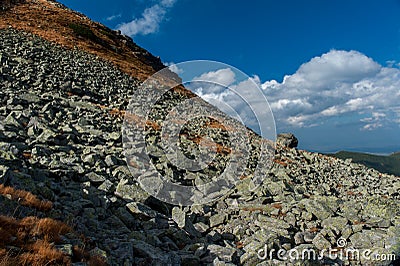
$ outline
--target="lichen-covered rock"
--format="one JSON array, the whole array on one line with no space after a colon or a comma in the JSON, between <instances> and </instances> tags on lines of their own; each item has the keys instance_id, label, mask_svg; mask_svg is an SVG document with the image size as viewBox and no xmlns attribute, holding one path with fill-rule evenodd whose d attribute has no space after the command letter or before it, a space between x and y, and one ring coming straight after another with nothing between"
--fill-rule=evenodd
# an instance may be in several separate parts
<instances>
[{"instance_id":1,"label":"lichen-covered rock","mask_svg":"<svg viewBox=\"0 0 400 266\"><path fill-rule=\"evenodd\" d=\"M172 218L177 224L179 228L184 228L186 223L186 213L183 211L178 207L174 207L172 210Z\"/></svg>"},{"instance_id":2,"label":"lichen-covered rock","mask_svg":"<svg viewBox=\"0 0 400 266\"><path fill-rule=\"evenodd\" d=\"M295 134L289 133L279 133L277 139L277 144L278 144L284 147L292 148L296 148L298 145L298 139L293 135Z\"/></svg>"}]
</instances>

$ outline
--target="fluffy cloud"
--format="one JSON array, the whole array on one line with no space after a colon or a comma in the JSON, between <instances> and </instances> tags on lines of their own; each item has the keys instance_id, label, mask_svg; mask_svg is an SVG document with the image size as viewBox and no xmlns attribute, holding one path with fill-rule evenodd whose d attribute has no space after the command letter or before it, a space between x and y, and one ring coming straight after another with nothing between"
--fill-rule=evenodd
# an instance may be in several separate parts
<instances>
[{"instance_id":1,"label":"fluffy cloud","mask_svg":"<svg viewBox=\"0 0 400 266\"><path fill-rule=\"evenodd\" d=\"M122 16L122 14L116 14L118 15L113 15L106 18L107 21L112 21L118 18L121 18Z\"/></svg>"},{"instance_id":2,"label":"fluffy cloud","mask_svg":"<svg viewBox=\"0 0 400 266\"><path fill-rule=\"evenodd\" d=\"M227 67L229 68L224 68L213 71L206 72L200 75L195 77L191 80L191 84L186 85L197 94L205 99L210 102L214 99L219 100L217 101L222 101L224 96L228 93L228 87L233 84L236 80L236 75L231 68Z\"/></svg>"},{"instance_id":3,"label":"fluffy cloud","mask_svg":"<svg viewBox=\"0 0 400 266\"><path fill-rule=\"evenodd\" d=\"M129 22L118 25L117 28L119 30L125 35L134 36L138 34L147 35L156 32L159 28L160 23L164 20L167 12L168 8L172 7L177 0L163 0L158 3L144 10L140 18L136 18Z\"/></svg>"},{"instance_id":4,"label":"fluffy cloud","mask_svg":"<svg viewBox=\"0 0 400 266\"><path fill-rule=\"evenodd\" d=\"M399 112L394 112L400 107L400 69L391 67L383 67L368 57L356 51L341 51L333 50L321 56L314 58L304 64L292 75L285 76L282 83L275 81L269 81L262 84L262 88L270 103L278 122L297 127L304 127L322 124L325 119L333 117L346 117L346 124L349 120L363 123L362 129L371 130L399 121Z\"/></svg>"},{"instance_id":5,"label":"fluffy cloud","mask_svg":"<svg viewBox=\"0 0 400 266\"><path fill-rule=\"evenodd\" d=\"M262 82L258 76L249 77L225 66L213 71L197 75L193 80L206 80L210 82L187 86L204 99L267 138L274 139L262 132L275 132L270 128L274 123L265 101L267 97L279 132L288 131L296 133L300 138L305 148L327 152L333 152L341 149L358 150L373 152L392 152L398 150L398 134L400 127L400 68L395 64L381 65L365 55L356 51L341 51L334 50L314 58L300 66L294 74L285 76L282 82L274 80Z\"/></svg>"},{"instance_id":6,"label":"fluffy cloud","mask_svg":"<svg viewBox=\"0 0 400 266\"><path fill-rule=\"evenodd\" d=\"M305 89L313 91L317 91L321 89L333 89L337 84L344 83L353 83L378 73L380 69L380 65L361 53L354 51L349 51L351 52L334 50L319 57L315 57L308 62L300 66L300 67L294 75L285 76L283 83L287 86L301 86Z\"/></svg>"},{"instance_id":7,"label":"fluffy cloud","mask_svg":"<svg viewBox=\"0 0 400 266\"><path fill-rule=\"evenodd\" d=\"M184 73L184 69L180 68L179 66L172 62L164 62L164 66L165 64L169 69L171 71L177 74L178 75L182 74Z\"/></svg>"},{"instance_id":8,"label":"fluffy cloud","mask_svg":"<svg viewBox=\"0 0 400 266\"><path fill-rule=\"evenodd\" d=\"M267 102L262 90L260 90L261 83L258 76L249 77L236 69L226 67L212 71L206 72L192 79L190 84L185 84L185 86L193 91L198 95L232 117L266 137L270 139L275 139L275 126L272 114L269 109Z\"/></svg>"},{"instance_id":9,"label":"fluffy cloud","mask_svg":"<svg viewBox=\"0 0 400 266\"><path fill-rule=\"evenodd\" d=\"M238 82L234 72L227 68L205 73L194 79L204 79L212 81L225 86L200 86L193 89L197 94L214 105L219 106L223 103L229 107L221 109L233 116L242 118L240 120L248 126L258 131L256 127L258 123L253 114L266 110L265 100L256 92L254 86L262 88L262 92L268 100L278 125L282 129L292 130L296 128L305 128L324 125L330 118L339 127L343 128L352 125L364 131L372 131L381 128L394 128L398 131L400 118L400 69L392 66L383 67L370 58L357 51L343 51L333 50L302 64L294 74L285 76L281 83L273 80L262 83L257 75ZM245 95L245 99L237 95ZM229 85L229 89L223 87ZM251 105L248 104L251 99Z\"/></svg>"},{"instance_id":10,"label":"fluffy cloud","mask_svg":"<svg viewBox=\"0 0 400 266\"><path fill-rule=\"evenodd\" d=\"M214 71L211 71L203 74L193 79L195 81L203 81L212 82L218 84L222 86L228 86L235 82L235 74L232 70L231 68L225 68Z\"/></svg>"}]
</instances>

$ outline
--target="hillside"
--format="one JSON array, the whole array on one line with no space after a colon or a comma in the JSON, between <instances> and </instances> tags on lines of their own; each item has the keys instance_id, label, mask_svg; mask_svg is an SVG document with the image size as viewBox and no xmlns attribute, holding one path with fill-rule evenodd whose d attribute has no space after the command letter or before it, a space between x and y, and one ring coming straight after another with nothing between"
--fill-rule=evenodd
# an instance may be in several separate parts
<instances>
[{"instance_id":1,"label":"hillside","mask_svg":"<svg viewBox=\"0 0 400 266\"><path fill-rule=\"evenodd\" d=\"M69 49L77 49L82 50L111 62L121 70L141 80L145 80L149 76L153 74L164 67L160 59L154 56L144 49L135 44L132 39L127 36L122 35L117 31L112 30L99 23L92 21L82 14L69 9L63 5L55 1L39 0L2 0L0 5L5 6L1 12L0 29L5 29L9 27L31 33ZM14 5L15 2L19 4Z\"/></svg>"},{"instance_id":2,"label":"hillside","mask_svg":"<svg viewBox=\"0 0 400 266\"><path fill-rule=\"evenodd\" d=\"M362 164L368 167L373 168L383 173L387 173L395 175L400 176L400 153L396 153L386 156L382 156L362 153L354 152L341 151L331 155L344 160L348 159L352 159L353 162Z\"/></svg>"},{"instance_id":3,"label":"hillside","mask_svg":"<svg viewBox=\"0 0 400 266\"><path fill-rule=\"evenodd\" d=\"M391 154L390 157L398 159L400 159L400 152L398 152Z\"/></svg>"},{"instance_id":4,"label":"hillside","mask_svg":"<svg viewBox=\"0 0 400 266\"><path fill-rule=\"evenodd\" d=\"M0 265L154 265L390 265L400 253L400 179L394 175L384 174L361 165L319 154L300 150L280 140L272 154L262 154L262 145L276 146L242 126L182 87L166 91L159 99L160 90L172 80L159 79L143 88L142 81L161 67L160 61L125 37L53 1L29 0L1 12L0 21L0 158ZM184 195L167 189L168 195L152 196L140 186L140 180L149 181L157 191L164 191L156 178L161 175L174 185L193 187L195 199L211 197L219 190L225 190L225 195L207 203L184 206L163 202L159 198L168 196L178 202ZM177 140L182 155L189 159L200 153L214 159L202 169L196 169L176 164L161 136L165 127L178 128ZM330 251L336 254L351 248L383 255L391 259L384 261L361 257L335 257L323 252L321 257L289 258L287 254ZM182 114L174 112L174 107L188 100L195 105L187 111L197 111L204 115L188 121L183 120ZM248 142L244 149L236 149L232 136L236 131L240 143ZM138 110L145 105L153 108L145 118ZM217 116L225 118L224 125L211 118ZM169 73L168 78L179 82L178 77ZM232 180L236 183L227 189L226 183ZM102 34L103 29L114 37ZM262 257L266 252L272 256ZM258 186L259 178L264 182Z\"/></svg>"}]
</instances>

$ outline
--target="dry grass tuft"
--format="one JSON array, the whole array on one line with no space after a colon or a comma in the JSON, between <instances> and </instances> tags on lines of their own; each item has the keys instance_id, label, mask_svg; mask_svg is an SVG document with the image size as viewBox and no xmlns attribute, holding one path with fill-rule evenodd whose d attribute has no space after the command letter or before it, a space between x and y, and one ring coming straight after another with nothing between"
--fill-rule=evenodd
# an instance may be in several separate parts
<instances>
[{"instance_id":1,"label":"dry grass tuft","mask_svg":"<svg viewBox=\"0 0 400 266\"><path fill-rule=\"evenodd\" d=\"M6 10L10 8L14 5L21 3L25 2L23 1L25 0L0 0L0 10Z\"/></svg>"},{"instance_id":2,"label":"dry grass tuft","mask_svg":"<svg viewBox=\"0 0 400 266\"><path fill-rule=\"evenodd\" d=\"M29 265L33 266L52 265L67 265L74 261L77 262L86 262L90 265L102 266L107 264L103 258L97 255L91 256L89 252L77 246L73 247L73 256L71 257L55 248L53 244L60 244L61 236L73 231L70 227L62 222L47 218L40 219L36 217L27 217L20 220L10 217L4 216L0 216L0 266L7 265ZM7 249L11 246L20 250L17 254L12 254Z\"/></svg>"},{"instance_id":3,"label":"dry grass tuft","mask_svg":"<svg viewBox=\"0 0 400 266\"><path fill-rule=\"evenodd\" d=\"M36 196L29 192L22 190L15 189L11 187L7 187L2 184L0 184L0 194L6 196L10 196L12 200L18 200L21 205L29 207L34 208L40 211L47 211L51 210L53 205L52 202L38 199Z\"/></svg>"},{"instance_id":4,"label":"dry grass tuft","mask_svg":"<svg viewBox=\"0 0 400 266\"><path fill-rule=\"evenodd\" d=\"M40 219L36 217L26 217L20 220L10 217L4 216L0 216L0 248L4 248L10 244L25 247L27 240L32 239L43 239L50 242L58 242L61 236L72 231L72 229L67 225L59 221L54 220L50 218L46 218Z\"/></svg>"},{"instance_id":5,"label":"dry grass tuft","mask_svg":"<svg viewBox=\"0 0 400 266\"><path fill-rule=\"evenodd\" d=\"M88 263L89 266L106 266L107 264L104 259L100 256L96 255L97 256L93 256L89 258Z\"/></svg>"},{"instance_id":6,"label":"dry grass tuft","mask_svg":"<svg viewBox=\"0 0 400 266\"><path fill-rule=\"evenodd\" d=\"M78 259L78 261L87 261L88 265L91 266L104 266L108 265L105 260L101 256L97 255L91 256L89 252L84 250L83 249L76 246L74 246L73 249L74 257Z\"/></svg>"},{"instance_id":7,"label":"dry grass tuft","mask_svg":"<svg viewBox=\"0 0 400 266\"><path fill-rule=\"evenodd\" d=\"M21 265L30 265L34 266L51 265L61 265L59 264L65 265L71 263L71 259L60 251L55 248L48 242L44 240L38 240L33 244L28 247L28 251L18 256L18 260Z\"/></svg>"},{"instance_id":8,"label":"dry grass tuft","mask_svg":"<svg viewBox=\"0 0 400 266\"><path fill-rule=\"evenodd\" d=\"M50 218L43 218L45 219L40 219L35 221L32 233L35 235L42 235L44 239L53 242L53 241L57 242L60 240L60 236L65 234L71 232L72 230L69 226L59 221L54 220Z\"/></svg>"},{"instance_id":9,"label":"dry grass tuft","mask_svg":"<svg viewBox=\"0 0 400 266\"><path fill-rule=\"evenodd\" d=\"M275 162L273 163L276 163L285 167L289 164L285 163L287 162L277 159L272 160Z\"/></svg>"},{"instance_id":10,"label":"dry grass tuft","mask_svg":"<svg viewBox=\"0 0 400 266\"><path fill-rule=\"evenodd\" d=\"M74 262L86 262L90 265L108 265L102 257L95 255L93 256L86 250L76 246L73 250L73 257L66 254L54 247L54 244L61 244L62 236L68 233L74 233L71 227L64 223L50 218L40 218L31 216L20 219L16 219L8 216L0 215L0 266L11 266L28 265L32 266L53 265L68 265ZM51 202L39 200L36 196L26 191L16 189L0 185L0 193L18 201L20 204L42 210L50 210L52 206Z\"/></svg>"},{"instance_id":11,"label":"dry grass tuft","mask_svg":"<svg viewBox=\"0 0 400 266\"><path fill-rule=\"evenodd\" d=\"M20 220L10 217L4 216L0 216L0 265L32 265L32 266L69 264L71 259L53 246L50 242L59 241L61 235L69 232L73 229L61 222L48 218L40 219L36 217L27 217ZM20 250L18 254L13 256L8 253L7 249L10 245Z\"/></svg>"}]
</instances>

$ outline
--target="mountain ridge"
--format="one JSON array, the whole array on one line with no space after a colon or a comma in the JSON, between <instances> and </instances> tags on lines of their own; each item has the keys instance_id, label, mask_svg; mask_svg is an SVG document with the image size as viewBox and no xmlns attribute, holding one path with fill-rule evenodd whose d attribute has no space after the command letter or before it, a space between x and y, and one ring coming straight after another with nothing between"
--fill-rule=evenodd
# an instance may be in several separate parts
<instances>
[{"instance_id":1,"label":"mountain ridge","mask_svg":"<svg viewBox=\"0 0 400 266\"><path fill-rule=\"evenodd\" d=\"M2 18L0 21L0 29L5 29L10 27L32 33L52 42L56 43L70 49L79 49L90 53L100 57L114 64L123 71L141 80L144 80L156 72L166 67L162 63L159 57L154 56L150 53L136 44L130 37L123 35L118 31L112 30L97 22L94 22L84 15L68 8L62 4L56 1L44 0L25 0L21 1L9 1L8 8L2 11ZM2 1L4 5L7 1Z\"/></svg>"},{"instance_id":2,"label":"mountain ridge","mask_svg":"<svg viewBox=\"0 0 400 266\"><path fill-rule=\"evenodd\" d=\"M400 152L390 154L385 156L365 153L344 151L340 151L333 154L328 154L330 155L344 160L347 159L352 159L356 163L360 163L368 167L373 168L381 172L386 173L392 174L400 176Z\"/></svg>"}]
</instances>

